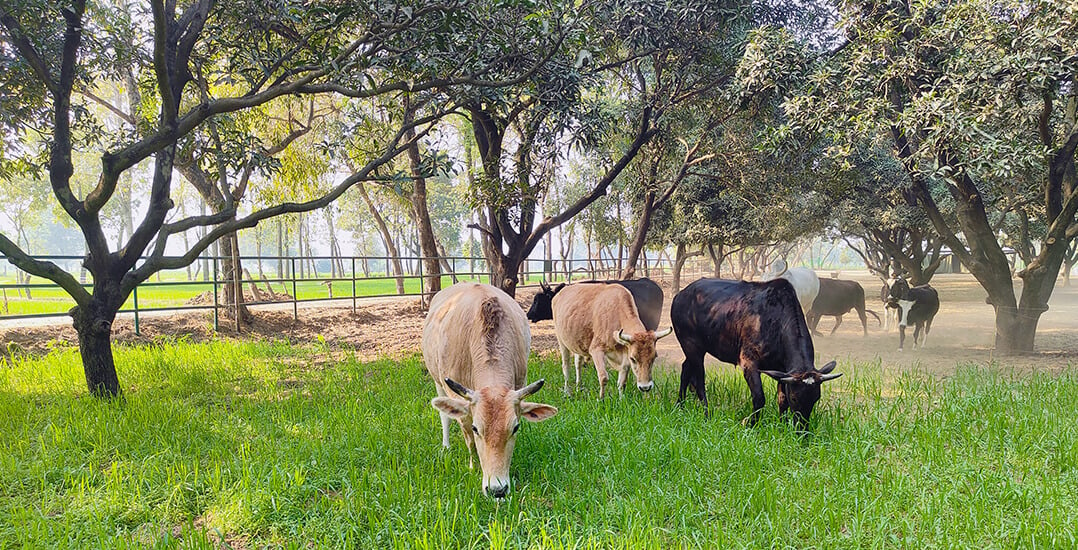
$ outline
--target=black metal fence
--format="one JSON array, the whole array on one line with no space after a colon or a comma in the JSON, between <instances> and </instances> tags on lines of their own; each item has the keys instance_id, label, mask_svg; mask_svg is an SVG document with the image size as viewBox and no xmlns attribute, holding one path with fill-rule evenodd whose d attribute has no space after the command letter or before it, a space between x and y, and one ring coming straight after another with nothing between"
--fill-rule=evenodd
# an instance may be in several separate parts
<instances>
[{"instance_id":1,"label":"black metal fence","mask_svg":"<svg viewBox=\"0 0 1078 550\"><path fill-rule=\"evenodd\" d=\"M305 257L239 256L239 263L246 273L242 281L244 305L251 307L291 305L293 316L298 319L300 303L349 300L355 312L361 299L406 296L429 296L428 279L424 274L424 258L418 256L394 257L384 256L309 256ZM215 330L219 328L222 314L235 315L235 300L224 300L235 281L225 275L225 267L233 259L226 257L204 256L187 268L165 271L139 285L119 312L133 316L136 334L142 316L148 313L212 310ZM0 278L1 307L0 321L23 319L64 317L75 302L55 283L38 277L12 282L18 272L5 263ZM540 281L563 281L618 278L623 264L616 258L588 259L529 259L521 266L519 287L537 286ZM481 257L440 257L443 286L459 281L491 282L486 259ZM34 257L54 262L80 280L84 287L93 288L92 276L80 266L84 257L51 255ZM660 279L670 277L673 267L667 258L641 260L637 267L637 275ZM691 261L683 270L683 279L690 282L704 272L704 267Z\"/></svg>"}]
</instances>

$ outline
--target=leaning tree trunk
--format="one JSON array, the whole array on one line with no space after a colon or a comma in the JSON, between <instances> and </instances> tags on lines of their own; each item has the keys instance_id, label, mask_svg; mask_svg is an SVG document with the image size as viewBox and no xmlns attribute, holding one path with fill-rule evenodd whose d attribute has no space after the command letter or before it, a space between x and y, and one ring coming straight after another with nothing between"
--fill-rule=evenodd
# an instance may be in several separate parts
<instances>
[{"instance_id":1,"label":"leaning tree trunk","mask_svg":"<svg viewBox=\"0 0 1078 550\"><path fill-rule=\"evenodd\" d=\"M394 238L387 225L383 217L372 201L363 183L359 182L356 186L370 213L374 219L379 232L381 236L392 266L395 277L396 288L398 295L404 295L405 289L403 275L403 267L400 258L399 250L396 245ZM389 276L390 265L386 265L386 275Z\"/></svg>"},{"instance_id":2,"label":"leaning tree trunk","mask_svg":"<svg viewBox=\"0 0 1078 550\"><path fill-rule=\"evenodd\" d=\"M405 139L410 143L407 150L413 181L412 205L418 231L418 239L426 281L425 293L421 297L421 303L424 308L428 307L432 296L441 290L441 268L438 249L432 226L428 205L426 182L422 172L420 152L414 129L411 125L414 117L414 110L409 106L406 94L404 123L408 128L405 132Z\"/></svg>"},{"instance_id":3,"label":"leaning tree trunk","mask_svg":"<svg viewBox=\"0 0 1078 550\"><path fill-rule=\"evenodd\" d=\"M649 191L646 195L641 214L631 246L628 253L628 258L622 273L622 280L628 280L634 278L637 264L645 245L647 236L654 210L655 200L655 192Z\"/></svg>"}]
</instances>

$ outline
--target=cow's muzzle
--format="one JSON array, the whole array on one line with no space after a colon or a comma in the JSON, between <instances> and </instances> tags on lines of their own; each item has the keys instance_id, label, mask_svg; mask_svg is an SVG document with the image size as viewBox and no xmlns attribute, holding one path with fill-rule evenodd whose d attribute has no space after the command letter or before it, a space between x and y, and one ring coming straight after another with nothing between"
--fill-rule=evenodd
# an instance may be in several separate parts
<instances>
[{"instance_id":1,"label":"cow's muzzle","mask_svg":"<svg viewBox=\"0 0 1078 550\"><path fill-rule=\"evenodd\" d=\"M510 486L507 482L503 484L491 484L485 488L486 493L491 497L498 499L504 498L508 495Z\"/></svg>"},{"instance_id":2,"label":"cow's muzzle","mask_svg":"<svg viewBox=\"0 0 1078 550\"><path fill-rule=\"evenodd\" d=\"M639 389L643 392L648 392L653 388L654 384L653 382L649 381L648 383L644 384L637 384L638 389Z\"/></svg>"}]
</instances>

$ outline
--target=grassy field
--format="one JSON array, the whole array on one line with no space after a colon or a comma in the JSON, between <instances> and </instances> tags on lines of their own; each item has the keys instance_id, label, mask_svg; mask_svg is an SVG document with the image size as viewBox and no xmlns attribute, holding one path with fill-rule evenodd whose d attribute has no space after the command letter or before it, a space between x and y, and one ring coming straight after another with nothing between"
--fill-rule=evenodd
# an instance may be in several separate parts
<instances>
[{"instance_id":1,"label":"grassy field","mask_svg":"<svg viewBox=\"0 0 1078 550\"><path fill-rule=\"evenodd\" d=\"M435 392L418 358L362 363L320 347L295 348L281 343L165 343L116 351L126 400L108 404L87 398L76 352L66 349L0 366L0 548L18 547L239 546L305 546L371 548L668 548L672 547L909 548L942 547L1072 548L1078 545L1078 374L1013 376L967 366L943 382L920 375L886 376L879 364L839 364L846 376L829 384L813 418L811 435L803 438L777 417L772 401L758 427L746 430L739 421L749 412L745 383L732 368L708 378L714 414L706 420L698 406L675 407L677 375L659 375L657 391L597 401L593 374L584 393L569 399L560 394L561 371L552 359L533 359L529 378L547 377L548 385L535 398L560 407L556 418L522 428L514 459L512 496L501 503L480 495L480 472L470 471L460 432L454 428L452 450L441 451L438 417L428 402Z\"/></svg>"},{"instance_id":2,"label":"grassy field","mask_svg":"<svg viewBox=\"0 0 1078 550\"><path fill-rule=\"evenodd\" d=\"M203 293L212 292L213 283L197 282L187 283L178 273L173 277L163 277L162 281L168 284L159 284L154 278L138 287L139 310L184 306L193 298ZM6 298L0 306L0 316L53 313L65 313L74 305L74 301L59 287L31 289L32 299L27 299L14 288L6 289ZM362 297L397 295L395 279L356 280L355 296ZM320 280L303 280L296 283L295 292L301 300L327 298L331 295L326 285ZM334 298L350 298L353 294L352 280L332 281ZM405 293L418 294L421 288L419 277L404 277ZM293 288L291 282L281 283L270 284L275 293L293 295ZM129 297L123 309L134 309L134 297ZM31 282L35 284L51 284L48 280L34 277ZM443 279L443 286L449 286L454 281L446 275ZM0 279L0 284L14 284L14 278ZM250 285L245 283L245 294L250 294ZM259 289L264 291L266 284L260 282ZM209 301L205 305L212 305L212 293Z\"/></svg>"}]
</instances>

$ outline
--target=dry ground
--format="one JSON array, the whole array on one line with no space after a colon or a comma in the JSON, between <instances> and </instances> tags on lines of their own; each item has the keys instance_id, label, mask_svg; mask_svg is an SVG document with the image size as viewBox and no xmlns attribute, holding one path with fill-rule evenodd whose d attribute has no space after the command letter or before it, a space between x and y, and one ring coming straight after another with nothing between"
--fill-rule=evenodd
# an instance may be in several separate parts
<instances>
[{"instance_id":1,"label":"dry ground","mask_svg":"<svg viewBox=\"0 0 1078 550\"><path fill-rule=\"evenodd\" d=\"M815 348L822 360L881 361L885 368L894 372L912 369L947 376L959 365L995 362L1000 366L1020 371L1037 370L1059 370L1078 362L1078 288L1056 288L1048 312L1041 317L1035 354L999 358L993 351L993 309L984 302L985 293L969 274L940 274L931 283L939 292L942 303L926 348L911 349L912 330L908 330L906 351L898 352L898 335L896 331L884 332L869 315L869 334L865 338L855 312L848 313L835 336L815 336ZM416 298L361 300L355 314L350 305L315 305L300 308L298 321L293 320L291 306L269 306L255 310L257 320L239 335L229 328L231 323L222 318L220 332L214 334L210 312L193 312L142 318L140 336L135 336L131 319L119 319L113 328L117 342L153 342L164 338L185 337L195 340L217 337L234 338L282 338L298 343L322 340L356 350L360 357L369 359L418 351L423 314ZM46 326L0 329L0 340L9 354L14 350L41 352L58 345L75 345L76 336L69 323ZM883 306L878 300L880 281L864 272L845 272L840 278L860 281L866 290L868 307L883 315ZM533 348L540 354L557 350L551 320L533 325ZM674 336L660 341L660 361L677 369L684 358ZM667 282L662 326L669 326L669 304L673 294ZM520 289L517 299L526 309L537 289ZM819 328L826 335L833 325L833 318L824 318ZM713 358L707 365L722 369Z\"/></svg>"}]
</instances>

